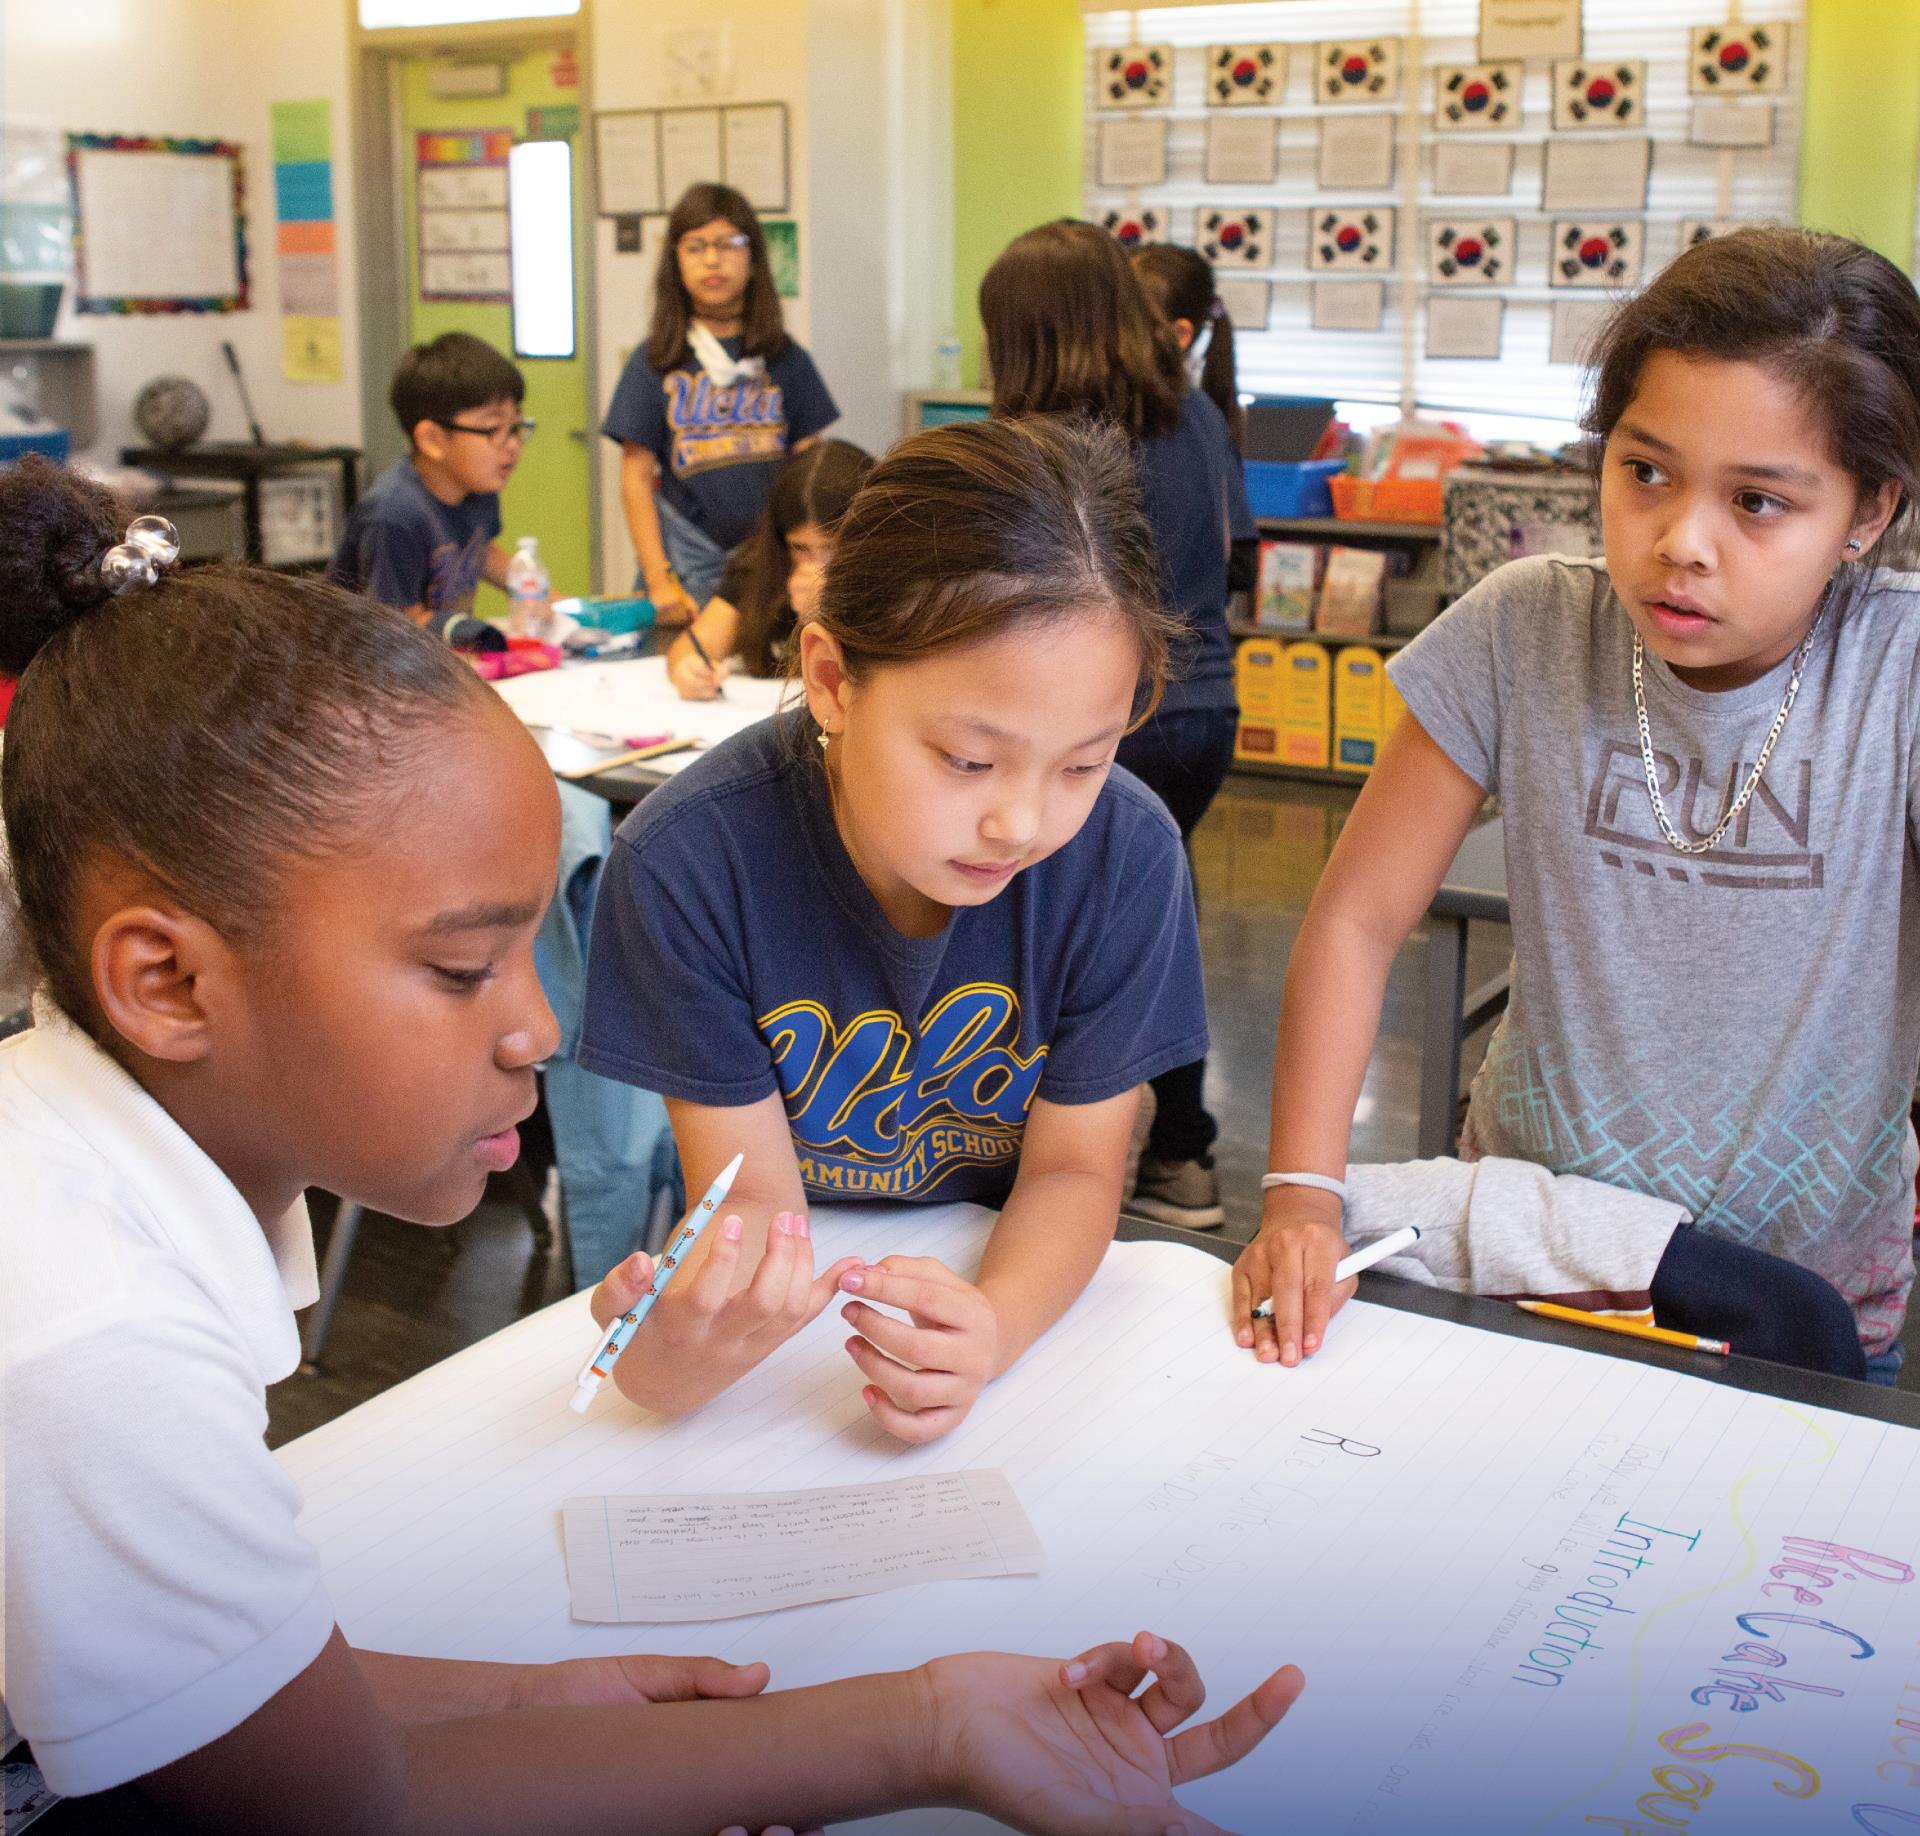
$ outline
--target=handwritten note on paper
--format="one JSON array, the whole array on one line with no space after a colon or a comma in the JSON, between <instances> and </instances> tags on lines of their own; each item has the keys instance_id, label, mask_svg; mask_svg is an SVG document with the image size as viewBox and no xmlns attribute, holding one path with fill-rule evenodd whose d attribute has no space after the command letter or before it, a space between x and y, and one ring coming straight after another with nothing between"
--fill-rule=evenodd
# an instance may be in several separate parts
<instances>
[{"instance_id":1,"label":"handwritten note on paper","mask_svg":"<svg viewBox=\"0 0 1920 1836\"><path fill-rule=\"evenodd\" d=\"M1002 1471L925 1474L886 1482L771 1493L570 1498L563 1508L573 1619L594 1623L705 1621L881 1592L926 1581L1036 1574L1043 1565L1043 1550L1025 1512Z\"/></svg>"}]
</instances>

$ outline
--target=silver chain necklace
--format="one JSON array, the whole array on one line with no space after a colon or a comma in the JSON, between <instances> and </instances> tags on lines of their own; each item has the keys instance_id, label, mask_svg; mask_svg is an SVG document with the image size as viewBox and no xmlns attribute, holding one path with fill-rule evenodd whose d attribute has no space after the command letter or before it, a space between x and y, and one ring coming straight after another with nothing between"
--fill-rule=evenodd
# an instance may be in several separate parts
<instances>
[{"instance_id":1,"label":"silver chain necklace","mask_svg":"<svg viewBox=\"0 0 1920 1836\"><path fill-rule=\"evenodd\" d=\"M1635 630L1632 659L1632 679L1644 774L1653 812L1663 837L1674 850L1685 855L1704 855L1718 845L1745 808L1763 778L1769 760L1799 692L1803 672L1827 605L1824 597L1807 634L1796 651L1787 689L1754 765L1736 797L1712 832L1699 842L1684 841L1671 825L1660 791L1643 685L1643 639Z\"/></svg>"}]
</instances>

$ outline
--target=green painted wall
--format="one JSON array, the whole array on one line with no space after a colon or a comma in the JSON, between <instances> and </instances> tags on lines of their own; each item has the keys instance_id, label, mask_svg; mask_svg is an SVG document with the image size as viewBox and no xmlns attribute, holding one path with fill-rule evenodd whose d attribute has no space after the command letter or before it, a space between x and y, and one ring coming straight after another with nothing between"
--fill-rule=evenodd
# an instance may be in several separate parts
<instances>
[{"instance_id":1,"label":"green painted wall","mask_svg":"<svg viewBox=\"0 0 1920 1836\"><path fill-rule=\"evenodd\" d=\"M1804 117L1800 177L1800 217L1804 224L1854 235L1909 270L1913 263L1916 171L1920 166L1920 5L1914 0L1808 0Z\"/></svg>"},{"instance_id":2,"label":"green painted wall","mask_svg":"<svg viewBox=\"0 0 1920 1836\"><path fill-rule=\"evenodd\" d=\"M979 381L978 285L987 267L1011 238L1041 221L1082 213L1083 33L1078 0L952 0L953 166L953 322L964 348L964 378L969 387Z\"/></svg>"}]
</instances>

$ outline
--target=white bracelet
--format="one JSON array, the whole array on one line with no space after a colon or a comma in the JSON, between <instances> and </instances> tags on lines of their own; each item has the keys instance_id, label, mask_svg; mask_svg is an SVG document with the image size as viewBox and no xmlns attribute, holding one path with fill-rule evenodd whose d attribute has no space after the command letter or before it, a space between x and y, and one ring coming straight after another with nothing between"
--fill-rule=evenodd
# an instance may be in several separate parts
<instances>
[{"instance_id":1,"label":"white bracelet","mask_svg":"<svg viewBox=\"0 0 1920 1836\"><path fill-rule=\"evenodd\" d=\"M1289 1186L1303 1186L1327 1192L1336 1197L1344 1208L1348 1200L1348 1191L1345 1183L1337 1179L1309 1172L1271 1172L1262 1176L1260 1184L1262 1192L1278 1187Z\"/></svg>"}]
</instances>

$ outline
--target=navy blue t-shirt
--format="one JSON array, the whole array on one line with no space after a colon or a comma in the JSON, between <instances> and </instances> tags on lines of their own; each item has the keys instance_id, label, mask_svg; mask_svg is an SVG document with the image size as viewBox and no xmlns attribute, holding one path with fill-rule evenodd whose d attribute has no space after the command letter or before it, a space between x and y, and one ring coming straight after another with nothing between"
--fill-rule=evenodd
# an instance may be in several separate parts
<instances>
[{"instance_id":1,"label":"navy blue t-shirt","mask_svg":"<svg viewBox=\"0 0 1920 1836\"><path fill-rule=\"evenodd\" d=\"M652 452L660 466L662 495L678 512L707 533L724 550L744 540L763 511L779 465L794 444L816 434L836 420L839 411L806 350L790 341L782 355L768 364L764 376L718 389L692 359L664 376L647 361L644 345L635 349L622 374L603 423L603 434L618 442L632 442ZM744 341L738 337L721 340L727 356L738 360Z\"/></svg>"},{"instance_id":2,"label":"navy blue t-shirt","mask_svg":"<svg viewBox=\"0 0 1920 1836\"><path fill-rule=\"evenodd\" d=\"M430 627L439 628L447 615L470 613L490 545L502 527L497 493L475 493L450 506L429 492L410 456L401 458L388 468L355 504L328 572L330 581L401 611L424 604Z\"/></svg>"},{"instance_id":3,"label":"navy blue t-shirt","mask_svg":"<svg viewBox=\"0 0 1920 1836\"><path fill-rule=\"evenodd\" d=\"M1179 646L1160 707L1162 711L1235 706L1232 639L1227 624L1227 546L1230 529L1236 540L1255 533L1246 499L1243 468L1219 408L1200 391L1188 389L1177 427L1141 443L1140 465L1147 512L1159 554L1163 603L1189 628L1192 638Z\"/></svg>"},{"instance_id":4,"label":"navy blue t-shirt","mask_svg":"<svg viewBox=\"0 0 1920 1836\"><path fill-rule=\"evenodd\" d=\"M835 826L820 762L795 756L794 713L747 728L650 795L622 824L602 880L592 930L579 1061L593 1071L704 1106L744 1106L781 1091L805 1188L816 1198L1000 1202L1011 1188L1031 1099L1074 1105L1104 1100L1205 1054L1207 1033L1195 914L1178 833L1159 801L1125 771L1115 767L1078 835L983 906L956 908L938 936L912 939L895 931L853 866Z\"/></svg>"}]
</instances>

